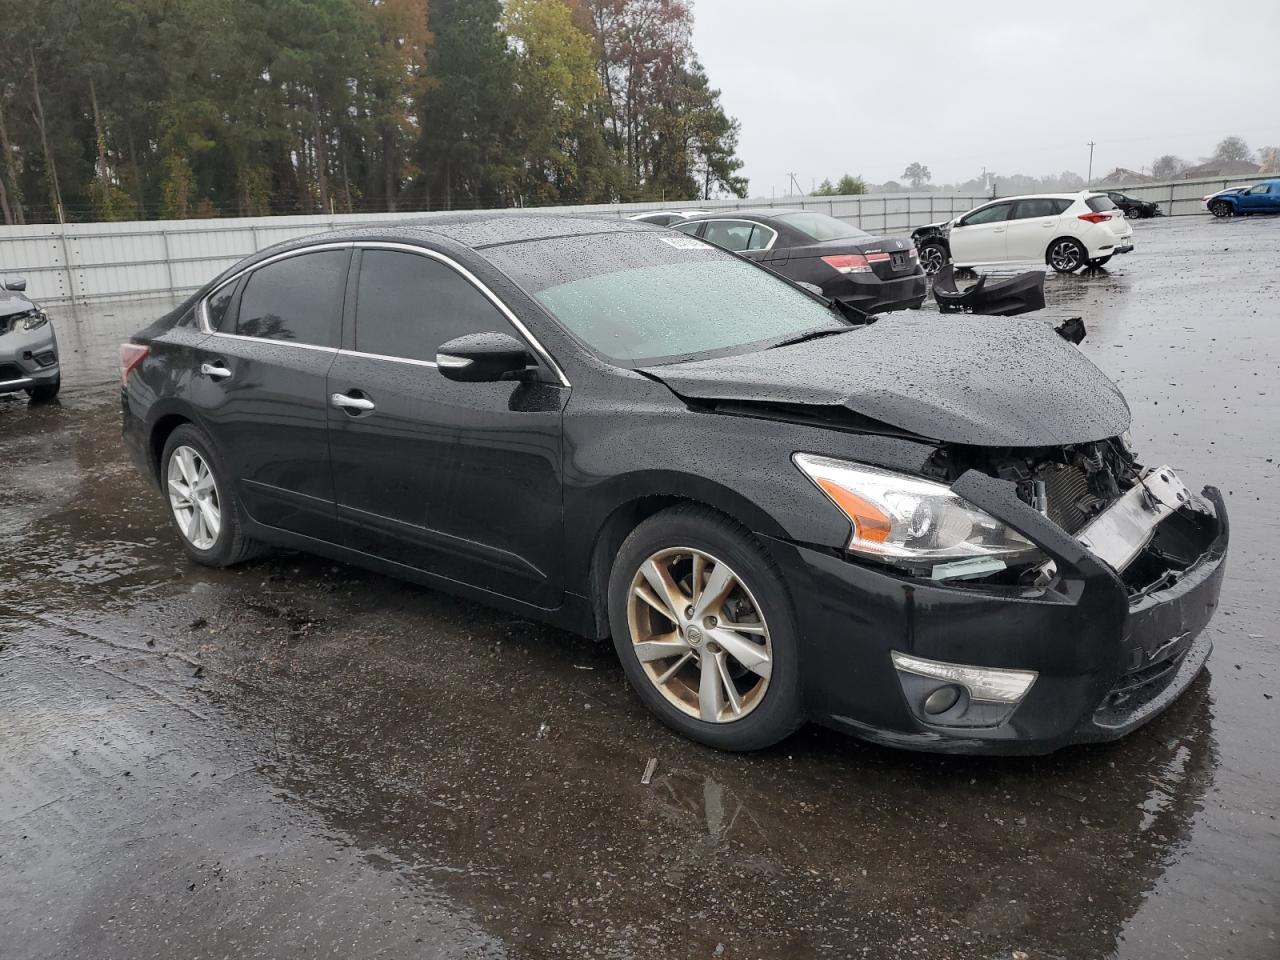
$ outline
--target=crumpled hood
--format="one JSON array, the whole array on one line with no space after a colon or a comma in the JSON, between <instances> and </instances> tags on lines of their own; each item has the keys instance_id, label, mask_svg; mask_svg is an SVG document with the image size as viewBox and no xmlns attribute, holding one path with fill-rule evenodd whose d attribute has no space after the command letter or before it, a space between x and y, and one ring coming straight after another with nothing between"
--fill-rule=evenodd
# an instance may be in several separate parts
<instances>
[{"instance_id":1,"label":"crumpled hood","mask_svg":"<svg viewBox=\"0 0 1280 960\"><path fill-rule=\"evenodd\" d=\"M0 290L0 319L27 312L35 308L35 304L25 296L16 292L4 290Z\"/></svg>"},{"instance_id":2,"label":"crumpled hood","mask_svg":"<svg viewBox=\"0 0 1280 960\"><path fill-rule=\"evenodd\" d=\"M1118 388L1090 361L1041 321L1025 319L911 313L894 315L862 328L792 345L735 356L652 367L643 370L685 399L845 407L854 413L925 438L969 445L1027 447L1070 445L1118 436L1130 426L1130 410Z\"/></svg>"}]
</instances>

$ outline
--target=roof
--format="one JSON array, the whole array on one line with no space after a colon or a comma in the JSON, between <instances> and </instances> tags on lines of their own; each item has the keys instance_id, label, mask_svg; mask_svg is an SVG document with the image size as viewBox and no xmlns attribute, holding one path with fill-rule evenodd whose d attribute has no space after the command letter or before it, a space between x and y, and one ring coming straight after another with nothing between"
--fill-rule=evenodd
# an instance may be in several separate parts
<instances>
[{"instance_id":1,"label":"roof","mask_svg":"<svg viewBox=\"0 0 1280 960\"><path fill-rule=\"evenodd\" d=\"M663 229L640 222L604 216L477 212L466 214L440 214L395 222L381 227L389 233L400 234L407 230L419 230L440 236L477 249L491 246L557 237L612 233L648 231ZM362 233L377 232L378 226L356 228Z\"/></svg>"}]
</instances>

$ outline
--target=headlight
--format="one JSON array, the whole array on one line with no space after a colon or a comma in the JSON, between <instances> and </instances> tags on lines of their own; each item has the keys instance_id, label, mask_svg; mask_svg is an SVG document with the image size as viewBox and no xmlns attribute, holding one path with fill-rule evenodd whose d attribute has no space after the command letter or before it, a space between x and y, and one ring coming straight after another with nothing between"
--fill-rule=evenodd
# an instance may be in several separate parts
<instances>
[{"instance_id":1,"label":"headlight","mask_svg":"<svg viewBox=\"0 0 1280 960\"><path fill-rule=\"evenodd\" d=\"M23 329L29 331L45 325L48 321L48 316L42 310L34 310L27 314L23 320Z\"/></svg>"},{"instance_id":2,"label":"headlight","mask_svg":"<svg viewBox=\"0 0 1280 960\"><path fill-rule=\"evenodd\" d=\"M1005 524L962 499L945 484L877 468L798 452L792 457L796 465L821 490L849 520L853 528L847 549L912 568L930 568L934 579L988 575L1014 563L1037 562L1044 557L1034 545Z\"/></svg>"}]
</instances>

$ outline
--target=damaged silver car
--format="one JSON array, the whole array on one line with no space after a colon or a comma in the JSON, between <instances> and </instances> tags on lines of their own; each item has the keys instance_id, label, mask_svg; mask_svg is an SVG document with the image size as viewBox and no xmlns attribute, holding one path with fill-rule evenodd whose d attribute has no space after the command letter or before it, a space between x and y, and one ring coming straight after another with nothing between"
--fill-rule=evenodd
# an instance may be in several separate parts
<instances>
[{"instance_id":1,"label":"damaged silver car","mask_svg":"<svg viewBox=\"0 0 1280 960\"><path fill-rule=\"evenodd\" d=\"M57 396L61 385L58 345L54 328L47 314L34 302L25 295L26 281L22 279L8 279L0 290L0 394L24 391L35 401L50 400Z\"/></svg>"}]
</instances>

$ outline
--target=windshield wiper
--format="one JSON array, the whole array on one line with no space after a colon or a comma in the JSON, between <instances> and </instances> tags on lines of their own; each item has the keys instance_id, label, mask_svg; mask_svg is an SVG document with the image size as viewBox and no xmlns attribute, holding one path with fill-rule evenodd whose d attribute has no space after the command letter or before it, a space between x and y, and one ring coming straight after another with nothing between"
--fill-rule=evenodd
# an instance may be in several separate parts
<instances>
[{"instance_id":1,"label":"windshield wiper","mask_svg":"<svg viewBox=\"0 0 1280 960\"><path fill-rule=\"evenodd\" d=\"M852 326L847 326L836 328L821 328L773 343L766 349L771 349L806 342L827 336L848 332L856 328Z\"/></svg>"}]
</instances>

